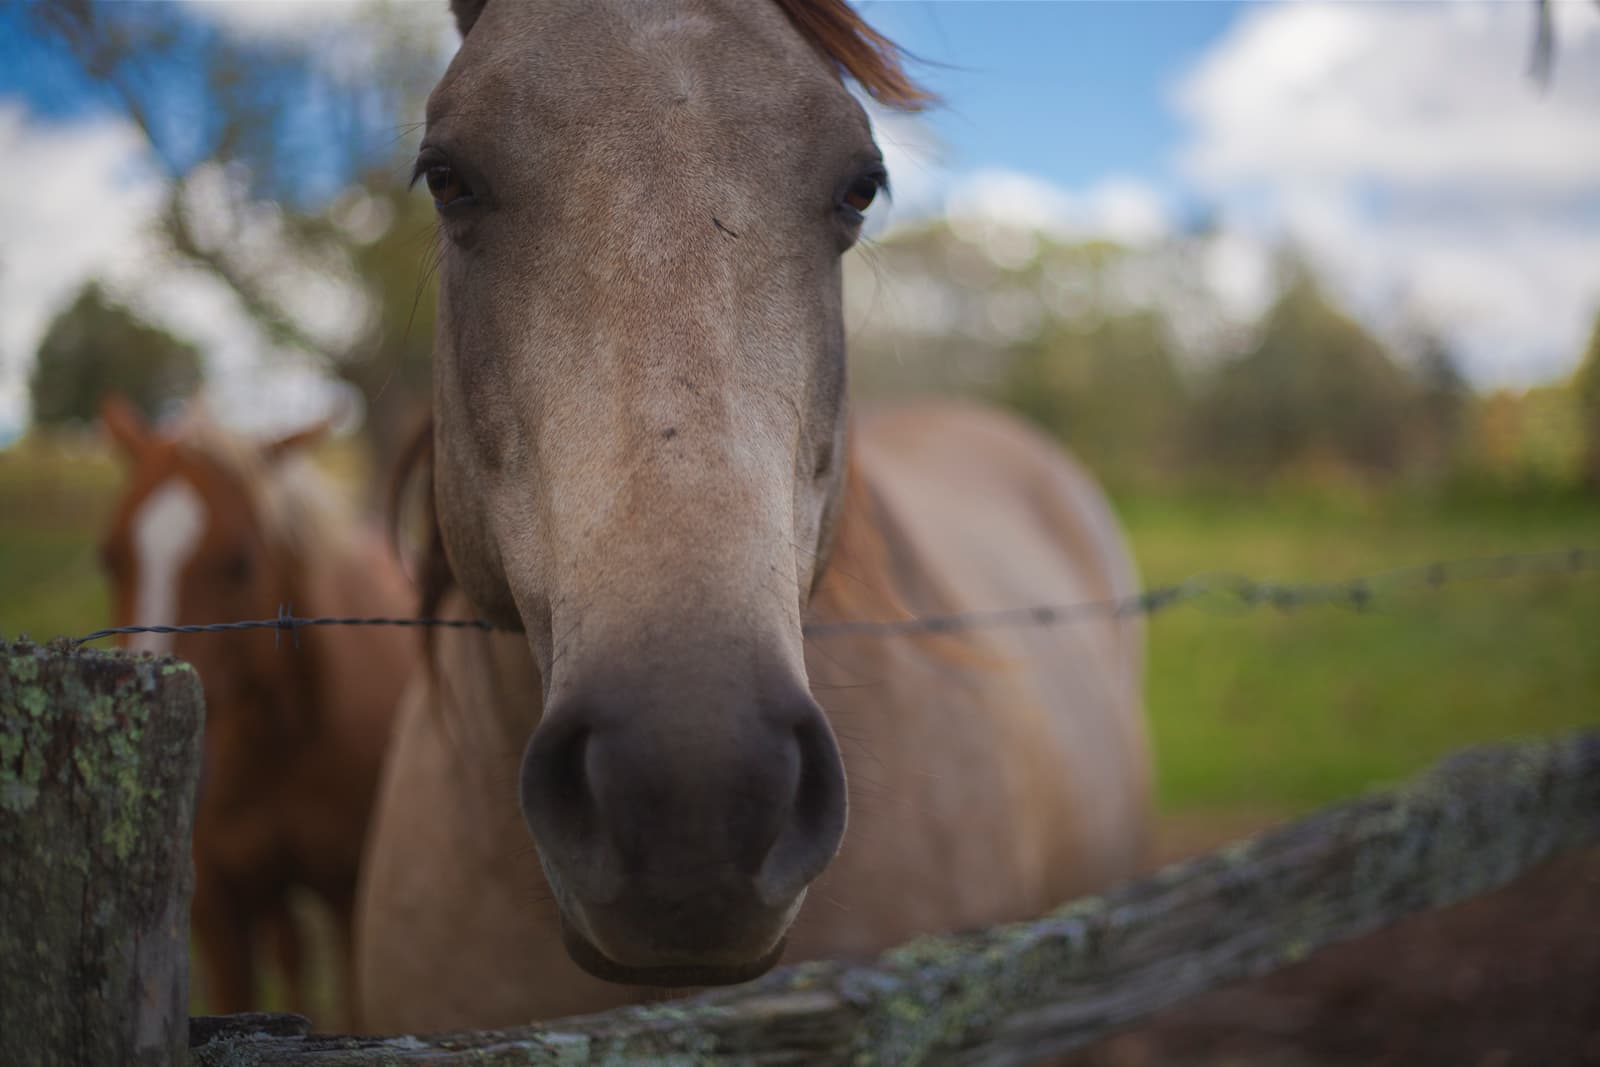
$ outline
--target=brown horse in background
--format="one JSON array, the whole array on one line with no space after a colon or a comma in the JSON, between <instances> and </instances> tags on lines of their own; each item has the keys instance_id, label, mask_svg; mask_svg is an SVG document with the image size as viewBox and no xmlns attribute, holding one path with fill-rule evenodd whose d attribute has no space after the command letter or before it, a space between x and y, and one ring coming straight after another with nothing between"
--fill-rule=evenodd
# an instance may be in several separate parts
<instances>
[{"instance_id":1,"label":"brown horse in background","mask_svg":"<svg viewBox=\"0 0 1600 1067\"><path fill-rule=\"evenodd\" d=\"M673 987L744 981L783 960L868 954L916 935L1025 918L1134 873L1148 824L1148 758L1141 702L1142 630L1136 619L1103 619L1054 630L982 630L957 638L860 637L804 640L803 624L1132 595L1137 577L1112 513L1091 479L1049 442L1006 417L949 404L847 418L840 261L888 178L865 113L840 80L840 67L887 105L919 104L888 43L840 0L456 0L463 45L431 98L418 166L440 214L432 469L444 614L480 614L511 634L439 633L432 675L414 685L395 731L363 878L357 940L364 1023L392 1031L498 1025L599 1009Z\"/></svg>"},{"instance_id":2,"label":"brown horse in background","mask_svg":"<svg viewBox=\"0 0 1600 1067\"><path fill-rule=\"evenodd\" d=\"M206 722L193 851L196 879L192 919L203 957L208 1010L233 1013L257 1007L257 940L272 941L294 1010L308 1006L303 936L289 907L289 891L303 886L327 904L336 920L347 969L356 874L393 713L416 653L404 634L389 628L309 629L280 640L276 632L132 636L131 649L174 654L195 665L205 690ZM355 523L302 453L327 428L322 424L265 444L247 442L192 414L170 436L156 432L124 401L113 397L102 406L103 425L127 462L128 482L102 546L118 625L201 623L274 617L282 604L303 615L401 615L409 611L410 588L383 538Z\"/></svg>"}]
</instances>

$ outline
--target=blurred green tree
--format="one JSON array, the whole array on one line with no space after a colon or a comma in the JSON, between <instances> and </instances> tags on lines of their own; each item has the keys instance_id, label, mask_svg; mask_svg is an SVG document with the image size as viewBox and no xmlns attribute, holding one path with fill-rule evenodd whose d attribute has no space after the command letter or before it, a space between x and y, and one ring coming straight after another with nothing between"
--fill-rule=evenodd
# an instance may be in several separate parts
<instances>
[{"instance_id":1,"label":"blurred green tree","mask_svg":"<svg viewBox=\"0 0 1600 1067\"><path fill-rule=\"evenodd\" d=\"M1421 462L1433 477L1445 476L1460 464L1469 424L1473 394L1456 358L1442 337L1435 332L1426 331L1418 339L1414 372L1417 390L1417 416L1413 445Z\"/></svg>"},{"instance_id":2,"label":"blurred green tree","mask_svg":"<svg viewBox=\"0 0 1600 1067\"><path fill-rule=\"evenodd\" d=\"M1200 457L1240 471L1266 473L1294 464L1334 463L1368 474L1388 474L1398 471L1407 455L1410 417L1415 410L1416 388L1378 340L1331 302L1308 269L1293 268L1284 290L1263 318L1255 347L1217 368L1192 411L1191 434Z\"/></svg>"},{"instance_id":3,"label":"blurred green tree","mask_svg":"<svg viewBox=\"0 0 1600 1067\"><path fill-rule=\"evenodd\" d=\"M109 299L97 284L89 284L52 323L40 345L29 384L35 426L94 420L101 397L112 392L122 393L150 419L158 418L197 388L202 376L201 357L194 347L141 319L133 312Z\"/></svg>"},{"instance_id":4,"label":"blurred green tree","mask_svg":"<svg viewBox=\"0 0 1600 1067\"><path fill-rule=\"evenodd\" d=\"M1578 370L1574 384L1577 392L1584 446L1583 461L1583 477L1588 486L1600 494L1600 314L1597 314L1585 354Z\"/></svg>"},{"instance_id":5,"label":"blurred green tree","mask_svg":"<svg viewBox=\"0 0 1600 1067\"><path fill-rule=\"evenodd\" d=\"M1186 398L1167 324L1157 312L1143 310L1090 318L1084 321L1054 320L1039 337L1017 348L999 390L999 398L1068 443L1098 473L1113 480L1135 479L1158 470L1171 460Z\"/></svg>"},{"instance_id":6,"label":"blurred green tree","mask_svg":"<svg viewBox=\"0 0 1600 1067\"><path fill-rule=\"evenodd\" d=\"M308 19L300 33L249 34L207 13L203 5L119 3L114 0L67 0L28 6L42 43L70 57L144 137L169 190L161 225L174 259L224 282L268 342L301 352L356 386L367 402L367 428L382 458L390 454L426 402L427 347L431 342L431 286L421 285L428 242L415 218L424 198L408 196L404 181L424 98L445 62L442 22L416 17L410 5L376 2L344 9L336 19Z\"/></svg>"}]
</instances>

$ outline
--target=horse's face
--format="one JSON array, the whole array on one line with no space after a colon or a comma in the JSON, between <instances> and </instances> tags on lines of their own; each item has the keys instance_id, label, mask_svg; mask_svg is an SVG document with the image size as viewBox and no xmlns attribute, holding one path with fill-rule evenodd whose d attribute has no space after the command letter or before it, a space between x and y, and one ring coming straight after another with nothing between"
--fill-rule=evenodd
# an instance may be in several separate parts
<instances>
[{"instance_id":1,"label":"horse's face","mask_svg":"<svg viewBox=\"0 0 1600 1067\"><path fill-rule=\"evenodd\" d=\"M843 770L831 731L807 689L800 616L826 546L844 458L844 360L839 261L886 176L863 111L775 5L746 1L651 3L457 3L466 40L432 98L417 170L440 206L440 306L435 355L435 484L440 524L454 572L477 610L525 633L544 679L543 704L529 698L520 804L561 909L569 952L589 971L618 981L704 984L740 980L772 966L807 885L836 853L846 819Z\"/></svg>"},{"instance_id":2,"label":"horse's face","mask_svg":"<svg viewBox=\"0 0 1600 1067\"><path fill-rule=\"evenodd\" d=\"M251 493L238 477L208 455L149 429L129 406L115 398L102 407L102 422L122 453L128 480L100 546L102 565L110 583L115 625L165 625L218 622L270 616L291 597L292 576L288 560L265 538ZM249 734L273 724L259 721L271 697L287 674L280 661L259 654L272 648L246 636L146 634L128 635L124 645L135 650L175 654L196 666L207 696L207 757L240 727ZM320 428L265 447L262 462L271 462L319 432Z\"/></svg>"}]
</instances>

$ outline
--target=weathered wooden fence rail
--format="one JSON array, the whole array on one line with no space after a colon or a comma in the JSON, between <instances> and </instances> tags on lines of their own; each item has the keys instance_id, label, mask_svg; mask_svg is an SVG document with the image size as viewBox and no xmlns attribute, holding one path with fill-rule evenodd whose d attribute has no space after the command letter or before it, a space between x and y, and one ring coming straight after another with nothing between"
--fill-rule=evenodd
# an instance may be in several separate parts
<instances>
[{"instance_id":1,"label":"weathered wooden fence rail","mask_svg":"<svg viewBox=\"0 0 1600 1067\"><path fill-rule=\"evenodd\" d=\"M684 1000L509 1030L416 1037L315 1037L283 1031L282 1020L214 1020L196 1028L190 1062L207 1067L287 1065L337 1067L395 1064L483 1065L667 1063L784 1064L1020 1064L1087 1044L1116 1028L1208 989L1287 965L1328 944L1365 933L1412 912L1443 906L1495 888L1562 850L1600 842L1600 730L1555 740L1485 746L1457 754L1403 788L1338 806L1097 897L1071 904L1038 921L964 935L922 939L868 962L800 964L749 984ZM15 709L13 691L0 689L6 747L0 750L0 789L11 789L37 752L65 752L47 730L70 729L80 709ZM42 926L17 911L8 881L0 937L9 961L0 966L0 1023L23 1018L4 1005L40 963L9 964L11 940ZM103 655L82 659L13 648L6 650L8 678L21 656L37 659L36 676L106 679L117 675ZM0 809L0 847L16 839L42 849L51 838L27 827L35 808L16 809L8 799ZM118 694L147 693L152 708L166 706L160 665L118 667L137 681L119 683ZM79 948L69 924L32 952L72 956ZM92 840L102 826L92 805L71 833ZM48 1063L118 1062L77 1056L63 1043L63 1054L36 1059ZM0 864L8 878L34 861L10 853ZM185 838L187 811L170 814L169 838ZM51 690L70 700L95 699L95 681L87 688ZM168 899L165 914L181 917L186 905ZM175 897L188 889L180 877L167 879ZM29 779L46 791L56 779L47 774ZM20 744L8 738L26 715ZM52 1030L40 1032L46 1041L68 1039ZM24 896L26 907L49 906Z\"/></svg>"}]
</instances>

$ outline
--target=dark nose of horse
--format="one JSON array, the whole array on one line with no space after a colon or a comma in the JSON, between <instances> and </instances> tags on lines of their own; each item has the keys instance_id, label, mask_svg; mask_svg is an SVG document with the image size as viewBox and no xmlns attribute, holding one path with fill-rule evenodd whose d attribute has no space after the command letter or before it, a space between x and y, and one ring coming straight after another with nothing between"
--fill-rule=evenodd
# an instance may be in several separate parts
<instances>
[{"instance_id":1,"label":"dark nose of horse","mask_svg":"<svg viewBox=\"0 0 1600 1067\"><path fill-rule=\"evenodd\" d=\"M802 691L749 708L659 705L651 700L574 698L550 705L524 756L521 784L523 811L560 900L575 900L592 913L606 908L625 914L629 928L672 922L678 930L652 930L649 939L658 948L672 941L681 955L694 956L697 943L737 954L736 942L758 936L762 913L792 918L792 904L838 851L847 811L842 764L830 729L815 702Z\"/></svg>"}]
</instances>

